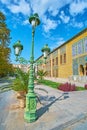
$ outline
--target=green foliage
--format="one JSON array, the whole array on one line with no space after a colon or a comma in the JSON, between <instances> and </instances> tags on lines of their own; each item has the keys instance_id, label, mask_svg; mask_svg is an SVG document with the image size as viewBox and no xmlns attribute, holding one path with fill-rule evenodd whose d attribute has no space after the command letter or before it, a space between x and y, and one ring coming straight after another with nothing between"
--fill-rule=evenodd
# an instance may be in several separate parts
<instances>
[{"instance_id":1,"label":"green foliage","mask_svg":"<svg viewBox=\"0 0 87 130\"><path fill-rule=\"evenodd\" d=\"M38 69L37 75L38 75L40 80L42 80L44 77L45 76L47 75L47 71L39 70Z\"/></svg>"},{"instance_id":2,"label":"green foliage","mask_svg":"<svg viewBox=\"0 0 87 130\"><path fill-rule=\"evenodd\" d=\"M8 74L13 73L13 68L12 64L9 63L9 56L10 52L9 48L6 48L0 45L0 77L3 77L7 75Z\"/></svg>"},{"instance_id":3,"label":"green foliage","mask_svg":"<svg viewBox=\"0 0 87 130\"><path fill-rule=\"evenodd\" d=\"M16 69L16 77L13 82L12 85L11 85L13 90L18 91L26 91L27 93L28 89L28 84L29 76L29 72L27 73L24 72L20 69Z\"/></svg>"},{"instance_id":4,"label":"green foliage","mask_svg":"<svg viewBox=\"0 0 87 130\"><path fill-rule=\"evenodd\" d=\"M5 22L6 19L3 13L0 11L0 41L2 45L2 46L7 47L9 45L10 41L10 31L7 27L6 23Z\"/></svg>"},{"instance_id":5,"label":"green foliage","mask_svg":"<svg viewBox=\"0 0 87 130\"><path fill-rule=\"evenodd\" d=\"M83 87L81 87L77 86L76 88L76 92L77 91L87 90L87 89L86 89Z\"/></svg>"},{"instance_id":6,"label":"green foliage","mask_svg":"<svg viewBox=\"0 0 87 130\"><path fill-rule=\"evenodd\" d=\"M61 83L54 82L49 80L38 80L38 84L39 83L49 86L53 88L57 88L56 89L58 88L58 85L59 87Z\"/></svg>"},{"instance_id":7,"label":"green foliage","mask_svg":"<svg viewBox=\"0 0 87 130\"><path fill-rule=\"evenodd\" d=\"M51 87L54 88L58 89L59 87L62 83L59 83L48 80L38 80L38 83L40 83ZM85 87L76 86L76 91L80 91L87 90L87 89L83 88Z\"/></svg>"},{"instance_id":8,"label":"green foliage","mask_svg":"<svg viewBox=\"0 0 87 130\"><path fill-rule=\"evenodd\" d=\"M6 19L3 13L1 11L0 13L0 77L6 76L8 73L12 72L13 69L11 64L10 63L10 55L11 51L9 47L8 48L10 41L10 31L7 27L6 23L5 22Z\"/></svg>"}]
</instances>

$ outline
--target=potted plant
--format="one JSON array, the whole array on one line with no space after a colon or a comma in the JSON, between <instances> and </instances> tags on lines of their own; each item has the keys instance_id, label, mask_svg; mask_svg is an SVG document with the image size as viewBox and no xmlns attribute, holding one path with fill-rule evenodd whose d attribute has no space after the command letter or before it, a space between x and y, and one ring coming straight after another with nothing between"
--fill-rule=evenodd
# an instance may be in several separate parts
<instances>
[{"instance_id":1,"label":"potted plant","mask_svg":"<svg viewBox=\"0 0 87 130\"><path fill-rule=\"evenodd\" d=\"M16 71L16 75L15 73L16 76L11 85L12 90L16 91L17 98L21 100L20 101L21 103L23 99L23 105L20 106L23 107L24 107L24 104L25 96L28 90L28 82L29 76L29 72L26 73L22 71L22 70L17 68Z\"/></svg>"}]
</instances>

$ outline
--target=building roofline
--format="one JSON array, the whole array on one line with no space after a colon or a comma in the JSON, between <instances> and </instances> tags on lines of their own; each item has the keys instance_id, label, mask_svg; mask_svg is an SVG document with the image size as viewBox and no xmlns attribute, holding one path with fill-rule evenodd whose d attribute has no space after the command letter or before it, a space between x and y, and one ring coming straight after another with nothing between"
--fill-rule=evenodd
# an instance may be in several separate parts
<instances>
[{"instance_id":1,"label":"building roofline","mask_svg":"<svg viewBox=\"0 0 87 130\"><path fill-rule=\"evenodd\" d=\"M79 36L85 32L87 32L87 28L85 28L85 29L81 31L68 40L61 45L52 50L49 54L53 53L55 51L61 47L74 39L78 36ZM35 60L35 63L37 61L42 57L44 56L42 54L40 57Z\"/></svg>"},{"instance_id":2,"label":"building roofline","mask_svg":"<svg viewBox=\"0 0 87 130\"><path fill-rule=\"evenodd\" d=\"M81 31L68 40L61 45L52 50L49 54L53 53L55 51L59 48L66 44L74 39L78 36L79 36L85 32L87 32L87 28L85 28L85 29Z\"/></svg>"},{"instance_id":3,"label":"building roofline","mask_svg":"<svg viewBox=\"0 0 87 130\"><path fill-rule=\"evenodd\" d=\"M37 61L42 57L44 56L42 55L36 59L35 62Z\"/></svg>"}]
</instances>

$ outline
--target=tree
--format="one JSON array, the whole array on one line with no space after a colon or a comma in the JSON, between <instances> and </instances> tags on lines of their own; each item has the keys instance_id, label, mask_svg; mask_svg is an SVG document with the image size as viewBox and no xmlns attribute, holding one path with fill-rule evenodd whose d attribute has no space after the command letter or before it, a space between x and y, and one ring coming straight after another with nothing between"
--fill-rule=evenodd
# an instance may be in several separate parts
<instances>
[{"instance_id":1,"label":"tree","mask_svg":"<svg viewBox=\"0 0 87 130\"><path fill-rule=\"evenodd\" d=\"M39 70L38 70L37 74L39 77L41 81L44 77L45 76L47 75L47 71Z\"/></svg>"},{"instance_id":2,"label":"tree","mask_svg":"<svg viewBox=\"0 0 87 130\"><path fill-rule=\"evenodd\" d=\"M9 47L10 39L10 31L7 27L6 23L5 22L6 19L3 13L1 11L0 13L0 77L5 76L6 75L12 71L12 65L10 63L10 53L11 51Z\"/></svg>"},{"instance_id":3,"label":"tree","mask_svg":"<svg viewBox=\"0 0 87 130\"><path fill-rule=\"evenodd\" d=\"M7 27L7 26L5 22L6 19L3 13L1 11L0 14L0 42L2 46L7 47L9 45L10 41L10 31Z\"/></svg>"}]
</instances>

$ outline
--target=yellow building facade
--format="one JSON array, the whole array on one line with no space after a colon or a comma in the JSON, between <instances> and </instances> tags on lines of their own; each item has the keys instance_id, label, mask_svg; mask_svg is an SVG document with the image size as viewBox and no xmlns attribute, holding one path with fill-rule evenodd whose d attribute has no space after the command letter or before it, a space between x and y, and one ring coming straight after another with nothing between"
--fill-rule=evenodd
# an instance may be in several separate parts
<instances>
[{"instance_id":1,"label":"yellow building facade","mask_svg":"<svg viewBox=\"0 0 87 130\"><path fill-rule=\"evenodd\" d=\"M67 78L70 76L74 75L78 75L83 76L83 75L87 76L87 28L85 29L81 32L74 36L74 37L67 41L63 44L60 46L56 48L52 51L49 54L46 61L46 64L42 63L43 64L38 64L38 69L43 69L43 70L48 72L48 77L52 77ZM42 56L40 57L35 61L43 60L43 56Z\"/></svg>"}]
</instances>

